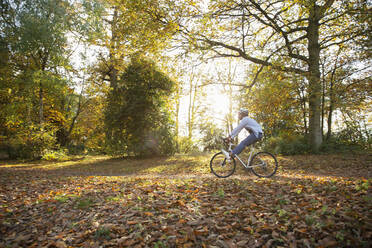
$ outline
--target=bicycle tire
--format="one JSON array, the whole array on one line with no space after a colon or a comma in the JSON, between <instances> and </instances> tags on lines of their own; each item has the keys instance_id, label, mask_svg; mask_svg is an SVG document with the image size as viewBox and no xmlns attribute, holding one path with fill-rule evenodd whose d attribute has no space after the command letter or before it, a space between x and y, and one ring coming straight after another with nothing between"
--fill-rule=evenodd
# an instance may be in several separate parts
<instances>
[{"instance_id":1,"label":"bicycle tire","mask_svg":"<svg viewBox=\"0 0 372 248\"><path fill-rule=\"evenodd\" d=\"M272 154L268 152L259 152L253 155L251 162L250 160L249 166L252 166L251 171L257 176L261 178L263 177L266 178L272 177L277 171L278 167L278 163L276 157Z\"/></svg>"},{"instance_id":2,"label":"bicycle tire","mask_svg":"<svg viewBox=\"0 0 372 248\"><path fill-rule=\"evenodd\" d=\"M226 178L230 176L235 172L236 166L236 162L234 158L231 158L229 163L226 158L222 153L223 152L218 152L220 153L217 153L211 158L210 163L210 168L212 173L216 176L220 178ZM225 172L226 170L226 173L222 173Z\"/></svg>"}]
</instances>

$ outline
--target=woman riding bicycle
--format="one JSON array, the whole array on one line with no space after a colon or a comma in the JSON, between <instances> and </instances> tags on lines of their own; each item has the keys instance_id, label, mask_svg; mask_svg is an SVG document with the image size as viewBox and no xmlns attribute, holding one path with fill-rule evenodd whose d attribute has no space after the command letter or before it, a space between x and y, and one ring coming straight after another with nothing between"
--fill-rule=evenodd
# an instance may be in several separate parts
<instances>
[{"instance_id":1,"label":"woman riding bicycle","mask_svg":"<svg viewBox=\"0 0 372 248\"><path fill-rule=\"evenodd\" d=\"M250 135L243 140L240 144L233 149L230 153L224 150L222 150L222 152L228 160L232 157L237 154L240 154L245 147L250 145L256 142L262 138L263 134L263 132L261 126L253 119L248 117L248 110L243 108L239 110L239 117L238 117L240 121L239 125L234 129L228 137L224 139L227 142L229 142L238 135L243 128L245 128L248 132L249 130Z\"/></svg>"}]
</instances>

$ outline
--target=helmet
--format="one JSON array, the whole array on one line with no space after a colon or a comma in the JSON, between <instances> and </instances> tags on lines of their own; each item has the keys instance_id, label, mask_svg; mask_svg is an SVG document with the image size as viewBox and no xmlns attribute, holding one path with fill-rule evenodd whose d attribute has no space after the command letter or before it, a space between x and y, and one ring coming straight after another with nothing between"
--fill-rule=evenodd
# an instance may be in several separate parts
<instances>
[{"instance_id":1,"label":"helmet","mask_svg":"<svg viewBox=\"0 0 372 248\"><path fill-rule=\"evenodd\" d=\"M244 108L240 108L242 109L239 109L239 114L248 115L248 110Z\"/></svg>"}]
</instances>

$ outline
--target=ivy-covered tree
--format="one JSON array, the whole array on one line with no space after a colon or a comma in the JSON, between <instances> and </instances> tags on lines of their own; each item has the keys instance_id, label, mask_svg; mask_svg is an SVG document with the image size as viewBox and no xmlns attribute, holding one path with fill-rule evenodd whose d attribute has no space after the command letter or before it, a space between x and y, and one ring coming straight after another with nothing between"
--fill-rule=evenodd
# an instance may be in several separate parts
<instances>
[{"instance_id":1,"label":"ivy-covered tree","mask_svg":"<svg viewBox=\"0 0 372 248\"><path fill-rule=\"evenodd\" d=\"M120 76L120 80L117 87L110 92L108 96L106 113L105 114L106 132L111 132L108 136L107 144L110 152L116 154L122 154L139 156L172 154L175 150L174 135L175 130L170 115L170 104L168 100L173 91L175 83L159 70L154 63L140 57L132 58L131 62L124 72Z\"/></svg>"}]
</instances>

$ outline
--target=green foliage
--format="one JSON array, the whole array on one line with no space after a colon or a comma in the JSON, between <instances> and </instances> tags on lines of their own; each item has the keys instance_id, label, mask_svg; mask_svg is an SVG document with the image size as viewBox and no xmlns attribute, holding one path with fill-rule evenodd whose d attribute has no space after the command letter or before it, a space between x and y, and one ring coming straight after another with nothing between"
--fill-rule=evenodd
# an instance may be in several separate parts
<instances>
[{"instance_id":1,"label":"green foliage","mask_svg":"<svg viewBox=\"0 0 372 248\"><path fill-rule=\"evenodd\" d=\"M99 227L96 231L94 236L95 236L96 239L109 239L110 237L110 229L103 227Z\"/></svg>"},{"instance_id":2,"label":"green foliage","mask_svg":"<svg viewBox=\"0 0 372 248\"><path fill-rule=\"evenodd\" d=\"M48 150L52 148L57 147L56 142L56 138L55 134L56 130L52 125L46 126L40 125L38 126L32 126L28 128L24 129L18 129L19 132L11 137L7 141L7 148L9 156L13 159L18 158L23 158L27 159L32 158L41 158Z\"/></svg>"},{"instance_id":3,"label":"green foliage","mask_svg":"<svg viewBox=\"0 0 372 248\"><path fill-rule=\"evenodd\" d=\"M187 137L179 137L178 140L178 152L182 154L188 154L196 152L199 152L199 148L198 148L197 144L196 144L191 140Z\"/></svg>"},{"instance_id":4,"label":"green foliage","mask_svg":"<svg viewBox=\"0 0 372 248\"><path fill-rule=\"evenodd\" d=\"M200 125L201 134L203 135L201 141L201 147L202 145L204 151L212 151L218 149L220 149L222 145L222 140L220 138L224 136L224 132L223 129L219 128L214 124L209 122L204 122L204 123Z\"/></svg>"},{"instance_id":5,"label":"green foliage","mask_svg":"<svg viewBox=\"0 0 372 248\"><path fill-rule=\"evenodd\" d=\"M94 205L94 201L90 198L81 198L76 201L75 206L79 209L86 209L92 207Z\"/></svg>"},{"instance_id":6,"label":"green foliage","mask_svg":"<svg viewBox=\"0 0 372 248\"><path fill-rule=\"evenodd\" d=\"M251 114L258 122L262 124L266 135L271 136L277 136L281 132L288 130L293 130L296 132L305 133L303 126L303 112L300 97L298 93L298 82L293 80L289 80L285 73L280 73L266 68L260 74L262 78L260 81L255 84L255 87L246 91L241 100L242 105L249 109Z\"/></svg>"},{"instance_id":7,"label":"green foliage","mask_svg":"<svg viewBox=\"0 0 372 248\"><path fill-rule=\"evenodd\" d=\"M264 141L264 149L272 152L276 154L288 155L303 154L309 153L310 149L310 147L307 142L304 136L294 134L286 133L282 132L284 133L281 133L277 136L273 136Z\"/></svg>"},{"instance_id":8,"label":"green foliage","mask_svg":"<svg viewBox=\"0 0 372 248\"><path fill-rule=\"evenodd\" d=\"M46 149L48 150L45 150L43 155L42 156L42 160L51 161L61 161L67 159L68 155L67 154L67 149L58 149L52 150Z\"/></svg>"},{"instance_id":9,"label":"green foliage","mask_svg":"<svg viewBox=\"0 0 372 248\"><path fill-rule=\"evenodd\" d=\"M168 246L162 241L158 241L154 244L154 248L167 248Z\"/></svg>"},{"instance_id":10,"label":"green foliage","mask_svg":"<svg viewBox=\"0 0 372 248\"><path fill-rule=\"evenodd\" d=\"M173 123L171 119L169 108L169 96L172 92L174 83L164 74L157 69L154 63L140 58L133 58L130 64L122 75L118 87L113 89L109 93L107 106L105 115L106 133L108 152L112 154L123 154L139 156L160 155L171 154L175 152L175 144L173 132Z\"/></svg>"},{"instance_id":11,"label":"green foliage","mask_svg":"<svg viewBox=\"0 0 372 248\"><path fill-rule=\"evenodd\" d=\"M55 142L62 143L61 138L69 121L71 115L75 113L74 104L69 98L72 92L71 82L66 79L65 74L70 68L68 62L68 46L66 34L74 28L72 14L68 1L45 0L7 1L3 3L2 15L0 17L2 35L0 39L0 51L2 59L0 65L0 134L6 142L6 149L11 158L40 158L44 156L49 159L57 155L49 152L58 147Z\"/></svg>"},{"instance_id":12,"label":"green foliage","mask_svg":"<svg viewBox=\"0 0 372 248\"><path fill-rule=\"evenodd\" d=\"M220 197L220 198L224 198L225 196L225 192L223 188L218 188L216 195Z\"/></svg>"},{"instance_id":13,"label":"green foliage","mask_svg":"<svg viewBox=\"0 0 372 248\"><path fill-rule=\"evenodd\" d=\"M367 181L369 180L362 180L358 181L355 187L356 190L359 191L368 191L368 190L370 186L370 181L372 180Z\"/></svg>"},{"instance_id":14,"label":"green foliage","mask_svg":"<svg viewBox=\"0 0 372 248\"><path fill-rule=\"evenodd\" d=\"M347 152L351 152L367 150L372 147L372 130L368 130L367 129L365 133L361 133L357 128L346 128L338 132L333 134L330 139L324 141L321 147L320 151L323 152L332 153Z\"/></svg>"},{"instance_id":15,"label":"green foliage","mask_svg":"<svg viewBox=\"0 0 372 248\"><path fill-rule=\"evenodd\" d=\"M14 50L21 53L21 56L25 55L30 62L32 67L44 70L48 67L59 66L66 63L66 57L64 56L67 39L64 35L70 27L70 20L66 10L68 4L66 1L44 0L27 0L18 7L15 23L20 26L14 31L19 41L11 44Z\"/></svg>"},{"instance_id":16,"label":"green foliage","mask_svg":"<svg viewBox=\"0 0 372 248\"><path fill-rule=\"evenodd\" d=\"M70 144L67 146L68 152L68 154L75 155L84 154L86 152L85 145L82 143L78 143L80 144Z\"/></svg>"}]
</instances>

